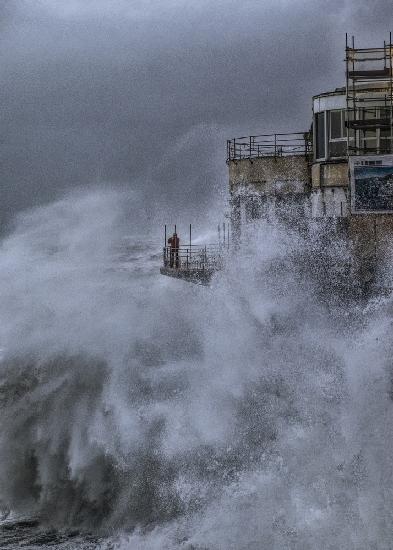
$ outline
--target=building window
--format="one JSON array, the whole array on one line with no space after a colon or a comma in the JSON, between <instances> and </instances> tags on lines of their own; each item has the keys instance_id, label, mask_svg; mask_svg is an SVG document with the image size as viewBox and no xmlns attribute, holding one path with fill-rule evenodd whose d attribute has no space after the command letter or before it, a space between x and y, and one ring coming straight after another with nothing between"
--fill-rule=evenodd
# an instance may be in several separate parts
<instances>
[{"instance_id":1,"label":"building window","mask_svg":"<svg viewBox=\"0 0 393 550\"><path fill-rule=\"evenodd\" d=\"M316 149L315 147L316 155L316 159L325 159L326 155L325 150L325 112L317 113L315 117L315 127Z\"/></svg>"},{"instance_id":2,"label":"building window","mask_svg":"<svg viewBox=\"0 0 393 550\"><path fill-rule=\"evenodd\" d=\"M379 131L380 135L379 148L381 153L392 153L392 140L391 129L388 125L384 127L381 127ZM387 124L391 121L391 116L390 107L381 107L379 115L380 119Z\"/></svg>"},{"instance_id":3,"label":"building window","mask_svg":"<svg viewBox=\"0 0 393 550\"><path fill-rule=\"evenodd\" d=\"M345 122L345 110L332 110L329 117L330 121L329 128L329 157L342 157L346 156L347 152L347 132Z\"/></svg>"},{"instance_id":4,"label":"building window","mask_svg":"<svg viewBox=\"0 0 393 550\"><path fill-rule=\"evenodd\" d=\"M361 153L366 154L379 154L390 153L392 149L392 137L390 123L390 107L372 107L360 108L356 116L359 121L365 121L367 124L356 132L358 145Z\"/></svg>"},{"instance_id":5,"label":"building window","mask_svg":"<svg viewBox=\"0 0 393 550\"><path fill-rule=\"evenodd\" d=\"M364 153L377 153L377 132L376 128L371 130L362 130L360 133L360 140Z\"/></svg>"},{"instance_id":6,"label":"building window","mask_svg":"<svg viewBox=\"0 0 393 550\"><path fill-rule=\"evenodd\" d=\"M330 140L337 139L342 139L344 136L344 130L343 111L339 110L330 111Z\"/></svg>"},{"instance_id":7,"label":"building window","mask_svg":"<svg viewBox=\"0 0 393 550\"><path fill-rule=\"evenodd\" d=\"M381 128L380 131L380 144L379 148L381 153L390 153L391 151L392 138L391 137L391 132L390 128Z\"/></svg>"}]
</instances>

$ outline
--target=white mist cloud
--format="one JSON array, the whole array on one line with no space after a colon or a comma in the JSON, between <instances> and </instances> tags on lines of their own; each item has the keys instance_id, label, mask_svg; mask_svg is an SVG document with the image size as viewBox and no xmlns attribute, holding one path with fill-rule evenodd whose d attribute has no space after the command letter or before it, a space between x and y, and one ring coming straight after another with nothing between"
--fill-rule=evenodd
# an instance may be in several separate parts
<instances>
[{"instance_id":1,"label":"white mist cloud","mask_svg":"<svg viewBox=\"0 0 393 550\"><path fill-rule=\"evenodd\" d=\"M126 196L100 191L67 197L51 205L22 214L0 249L0 340L5 355L0 367L0 404L3 424L0 436L0 500L19 513L37 514L42 520L63 527L82 526L89 530L138 528L132 536L118 540L126 548L180 548L185 546L237 549L268 542L269 549L320 547L329 536L336 547L360 550L385 547L391 533L390 418L393 406L389 395L389 345L389 324L381 307L363 317L365 329L350 320L359 316L359 308L328 312L315 291L313 275L299 277L297 254L312 253L304 240L276 224L257 227L246 248L208 289L160 277L157 273L159 255L136 234L118 246L124 233L123 206ZM155 524L154 532L144 529Z\"/></svg>"}]
</instances>

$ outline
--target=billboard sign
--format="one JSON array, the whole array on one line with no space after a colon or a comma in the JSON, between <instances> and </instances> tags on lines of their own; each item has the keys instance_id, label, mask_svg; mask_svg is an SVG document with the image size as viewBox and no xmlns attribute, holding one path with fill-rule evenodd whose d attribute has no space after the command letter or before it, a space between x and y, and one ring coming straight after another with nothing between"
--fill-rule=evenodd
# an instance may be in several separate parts
<instances>
[{"instance_id":1,"label":"billboard sign","mask_svg":"<svg viewBox=\"0 0 393 550\"><path fill-rule=\"evenodd\" d=\"M349 158L351 185L351 211L354 213L393 212L393 155L372 155L368 156L358 156Z\"/></svg>"}]
</instances>

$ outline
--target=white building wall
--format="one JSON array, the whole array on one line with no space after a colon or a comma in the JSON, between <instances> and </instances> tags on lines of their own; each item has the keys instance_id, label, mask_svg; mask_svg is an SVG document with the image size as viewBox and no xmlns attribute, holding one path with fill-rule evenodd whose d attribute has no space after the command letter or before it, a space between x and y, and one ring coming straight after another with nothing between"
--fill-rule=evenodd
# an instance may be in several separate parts
<instances>
[{"instance_id":1,"label":"white building wall","mask_svg":"<svg viewBox=\"0 0 393 550\"><path fill-rule=\"evenodd\" d=\"M314 113L316 113L338 109L346 109L347 104L346 103L346 95L342 93L341 94L324 96L319 97L315 97L313 101L313 109Z\"/></svg>"}]
</instances>

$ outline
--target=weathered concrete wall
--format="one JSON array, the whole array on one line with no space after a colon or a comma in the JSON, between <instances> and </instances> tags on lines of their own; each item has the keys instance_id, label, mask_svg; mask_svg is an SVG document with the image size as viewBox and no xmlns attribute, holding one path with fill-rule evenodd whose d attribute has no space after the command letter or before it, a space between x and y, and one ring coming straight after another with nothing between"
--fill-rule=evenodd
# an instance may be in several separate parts
<instances>
[{"instance_id":1,"label":"weathered concrete wall","mask_svg":"<svg viewBox=\"0 0 393 550\"><path fill-rule=\"evenodd\" d=\"M320 164L318 163L314 164L313 164L311 169L312 179L312 188L319 188L320 186L320 177L321 175Z\"/></svg>"},{"instance_id":2,"label":"weathered concrete wall","mask_svg":"<svg viewBox=\"0 0 393 550\"><path fill-rule=\"evenodd\" d=\"M363 282L372 282L376 277L380 276L391 253L390 247L393 240L393 216L390 214L359 214L349 216L348 235L352 242L354 254L358 264L358 268L359 276Z\"/></svg>"},{"instance_id":3,"label":"weathered concrete wall","mask_svg":"<svg viewBox=\"0 0 393 550\"><path fill-rule=\"evenodd\" d=\"M246 187L250 191L265 195L282 195L292 193L304 193L311 183L311 175L309 166L307 160L304 156L285 156L281 157L265 157L249 160L247 159L229 162L229 176L230 192L235 193L240 189Z\"/></svg>"},{"instance_id":4,"label":"weathered concrete wall","mask_svg":"<svg viewBox=\"0 0 393 550\"><path fill-rule=\"evenodd\" d=\"M344 187L349 185L348 170L348 162L343 162L341 163L315 163L312 167L312 188L325 187Z\"/></svg>"},{"instance_id":5,"label":"weathered concrete wall","mask_svg":"<svg viewBox=\"0 0 393 550\"><path fill-rule=\"evenodd\" d=\"M347 188L340 186L335 187L331 187L313 188L311 196L312 218L332 217L345 217L349 214Z\"/></svg>"},{"instance_id":6,"label":"weathered concrete wall","mask_svg":"<svg viewBox=\"0 0 393 550\"><path fill-rule=\"evenodd\" d=\"M311 170L312 178L312 193L311 197L312 207L312 216L316 218L321 217L346 217L349 213L348 191L349 187L348 168L348 162L342 162L338 163L314 163Z\"/></svg>"},{"instance_id":7,"label":"weathered concrete wall","mask_svg":"<svg viewBox=\"0 0 393 550\"><path fill-rule=\"evenodd\" d=\"M348 164L346 161L345 163L331 164L323 164L321 167L321 185L325 187L332 186L348 186L349 182L348 177Z\"/></svg>"}]
</instances>

